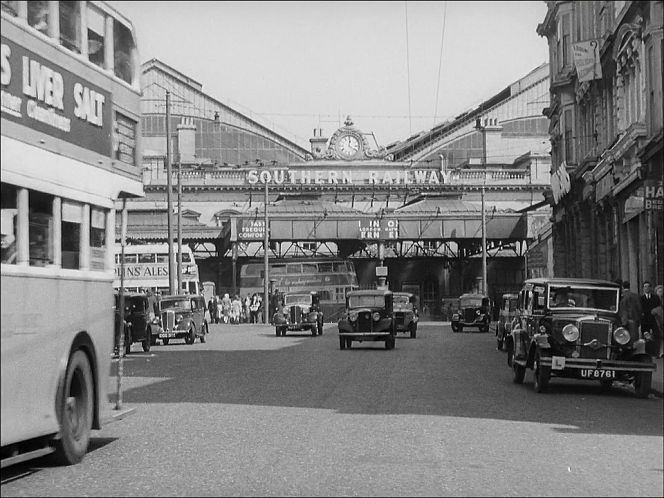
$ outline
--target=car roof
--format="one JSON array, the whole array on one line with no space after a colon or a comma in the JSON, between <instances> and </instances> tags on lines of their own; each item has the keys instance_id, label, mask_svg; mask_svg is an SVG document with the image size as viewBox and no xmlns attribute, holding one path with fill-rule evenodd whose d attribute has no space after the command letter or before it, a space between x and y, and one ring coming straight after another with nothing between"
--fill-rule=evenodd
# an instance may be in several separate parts
<instances>
[{"instance_id":1,"label":"car roof","mask_svg":"<svg viewBox=\"0 0 664 498\"><path fill-rule=\"evenodd\" d=\"M133 298L148 297L147 294L143 293L135 292L124 292L123 294L124 298ZM114 295L119 297L120 293L115 291Z\"/></svg>"},{"instance_id":2,"label":"car roof","mask_svg":"<svg viewBox=\"0 0 664 498\"><path fill-rule=\"evenodd\" d=\"M470 297L482 297L480 298L488 297L487 295L479 293L465 293L460 296L459 297L459 298Z\"/></svg>"},{"instance_id":3,"label":"car roof","mask_svg":"<svg viewBox=\"0 0 664 498\"><path fill-rule=\"evenodd\" d=\"M394 293L389 290L375 289L366 289L362 290L357 290L349 291L348 294L350 296L373 295L391 295Z\"/></svg>"},{"instance_id":4,"label":"car roof","mask_svg":"<svg viewBox=\"0 0 664 498\"><path fill-rule=\"evenodd\" d=\"M393 292L393 295L396 296L413 296L413 294L409 292L400 291L398 292Z\"/></svg>"},{"instance_id":5,"label":"car roof","mask_svg":"<svg viewBox=\"0 0 664 498\"><path fill-rule=\"evenodd\" d=\"M286 292L285 291L284 296L293 295L303 295L307 294L314 295L318 294L318 291L308 291L302 290L304 291L292 291Z\"/></svg>"},{"instance_id":6,"label":"car roof","mask_svg":"<svg viewBox=\"0 0 664 498\"><path fill-rule=\"evenodd\" d=\"M621 286L614 282L608 280L596 279L570 278L533 278L525 281L524 284L544 285L548 284L559 285L589 285L606 286L618 288Z\"/></svg>"}]
</instances>

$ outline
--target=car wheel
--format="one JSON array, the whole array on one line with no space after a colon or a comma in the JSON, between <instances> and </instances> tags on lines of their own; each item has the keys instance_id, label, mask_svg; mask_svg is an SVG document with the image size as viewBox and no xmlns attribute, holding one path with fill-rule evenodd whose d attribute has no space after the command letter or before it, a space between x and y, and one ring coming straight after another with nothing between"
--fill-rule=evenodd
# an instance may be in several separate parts
<instances>
[{"instance_id":1,"label":"car wheel","mask_svg":"<svg viewBox=\"0 0 664 498\"><path fill-rule=\"evenodd\" d=\"M455 333L456 333L460 330L458 330L458 326L452 325L451 324L452 331Z\"/></svg>"},{"instance_id":2,"label":"car wheel","mask_svg":"<svg viewBox=\"0 0 664 498\"><path fill-rule=\"evenodd\" d=\"M347 339L346 337L346 347L347 349L351 349L352 342L352 338L348 337Z\"/></svg>"},{"instance_id":3,"label":"car wheel","mask_svg":"<svg viewBox=\"0 0 664 498\"><path fill-rule=\"evenodd\" d=\"M526 367L519 364L512 359L513 377L513 382L517 384L522 384L524 380L525 375Z\"/></svg>"},{"instance_id":4,"label":"car wheel","mask_svg":"<svg viewBox=\"0 0 664 498\"><path fill-rule=\"evenodd\" d=\"M129 355L131 351L132 339L131 333L131 329L127 328L125 335L124 343L125 355Z\"/></svg>"},{"instance_id":5,"label":"car wheel","mask_svg":"<svg viewBox=\"0 0 664 498\"><path fill-rule=\"evenodd\" d=\"M142 342L142 348L144 352L149 352L152 344L152 336L151 331L152 330L148 329L146 331L144 340Z\"/></svg>"},{"instance_id":6,"label":"car wheel","mask_svg":"<svg viewBox=\"0 0 664 498\"><path fill-rule=\"evenodd\" d=\"M280 328L279 327L275 327L275 333L278 338L281 335L280 330Z\"/></svg>"},{"instance_id":7,"label":"car wheel","mask_svg":"<svg viewBox=\"0 0 664 498\"><path fill-rule=\"evenodd\" d=\"M72 355L67 366L62 393L58 408L60 415L60 432L61 438L57 441L55 457L57 462L67 465L75 464L81 461L87 451L93 421L94 393L92 373L87 355L82 350L77 350Z\"/></svg>"},{"instance_id":8,"label":"car wheel","mask_svg":"<svg viewBox=\"0 0 664 498\"><path fill-rule=\"evenodd\" d=\"M189 345L193 345L195 341L196 336L194 331L192 327L191 329L190 327L189 332L185 340L185 343Z\"/></svg>"},{"instance_id":9,"label":"car wheel","mask_svg":"<svg viewBox=\"0 0 664 498\"><path fill-rule=\"evenodd\" d=\"M340 349L342 350L346 349L346 341L345 337L341 336L339 337Z\"/></svg>"},{"instance_id":10,"label":"car wheel","mask_svg":"<svg viewBox=\"0 0 664 498\"><path fill-rule=\"evenodd\" d=\"M504 340L504 336L502 332L503 331L499 331L497 337L497 348L500 352L501 351L503 350Z\"/></svg>"},{"instance_id":11,"label":"car wheel","mask_svg":"<svg viewBox=\"0 0 664 498\"><path fill-rule=\"evenodd\" d=\"M459 333L463 333L463 325L459 325L457 326L458 328Z\"/></svg>"},{"instance_id":12,"label":"car wheel","mask_svg":"<svg viewBox=\"0 0 664 498\"><path fill-rule=\"evenodd\" d=\"M157 344L157 336L153 335L152 335L150 339L151 345L153 345L153 346Z\"/></svg>"},{"instance_id":13,"label":"car wheel","mask_svg":"<svg viewBox=\"0 0 664 498\"><path fill-rule=\"evenodd\" d=\"M318 325L318 335L323 335L323 323L321 320Z\"/></svg>"},{"instance_id":14,"label":"car wheel","mask_svg":"<svg viewBox=\"0 0 664 498\"><path fill-rule=\"evenodd\" d=\"M168 345L169 343L169 338L163 338L162 341L163 345Z\"/></svg>"},{"instance_id":15,"label":"car wheel","mask_svg":"<svg viewBox=\"0 0 664 498\"><path fill-rule=\"evenodd\" d=\"M200 337L200 341L201 343L205 343L206 341L207 329L207 325L205 325L202 329L202 334Z\"/></svg>"},{"instance_id":16,"label":"car wheel","mask_svg":"<svg viewBox=\"0 0 664 498\"><path fill-rule=\"evenodd\" d=\"M318 327L317 323L311 326L311 332L312 336L316 336L317 335L317 331Z\"/></svg>"},{"instance_id":17,"label":"car wheel","mask_svg":"<svg viewBox=\"0 0 664 498\"><path fill-rule=\"evenodd\" d=\"M635 373L634 378L634 385L635 393L638 398L648 398L651 389L652 379L652 371L642 372ZM639 358L639 362L645 363L649 363L650 359L645 357Z\"/></svg>"},{"instance_id":18,"label":"car wheel","mask_svg":"<svg viewBox=\"0 0 664 498\"><path fill-rule=\"evenodd\" d=\"M539 393L543 393L547 390L549 382L551 375L551 368L547 366L544 366L541 364L542 356L539 352L536 355L534 367L534 387L535 391Z\"/></svg>"},{"instance_id":19,"label":"car wheel","mask_svg":"<svg viewBox=\"0 0 664 498\"><path fill-rule=\"evenodd\" d=\"M395 345L395 336L393 335L391 335L386 339L385 344L385 348L389 350L390 350L394 349Z\"/></svg>"}]
</instances>

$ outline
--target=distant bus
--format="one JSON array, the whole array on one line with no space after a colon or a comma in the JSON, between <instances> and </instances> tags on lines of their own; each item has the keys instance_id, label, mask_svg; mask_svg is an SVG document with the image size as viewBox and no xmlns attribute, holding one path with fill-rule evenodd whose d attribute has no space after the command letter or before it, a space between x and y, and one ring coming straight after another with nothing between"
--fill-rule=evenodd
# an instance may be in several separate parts
<instances>
[{"instance_id":1,"label":"distant bus","mask_svg":"<svg viewBox=\"0 0 664 498\"><path fill-rule=\"evenodd\" d=\"M269 278L272 282L272 290L279 293L302 291L318 291L321 297L320 302L326 321L335 321L340 313L344 309L346 293L359 287L355 268L353 262L332 258L323 258L313 259L304 259L282 260L269 262ZM260 262L244 263L240 268L239 289L240 295L244 298L248 294L258 293L262 295L264 291L264 263Z\"/></svg>"},{"instance_id":2,"label":"distant bus","mask_svg":"<svg viewBox=\"0 0 664 498\"><path fill-rule=\"evenodd\" d=\"M1 12L1 50L2 98L1 121L1 261L1 439L2 467L54 452L59 462L70 464L79 462L87 452L92 429L101 429L102 424L126 412L113 409L109 393L114 330L113 257L118 199L144 196L141 178L141 154L140 63L132 22L107 3L94 1L60 2L3 1Z\"/></svg>"},{"instance_id":3,"label":"distant bus","mask_svg":"<svg viewBox=\"0 0 664 498\"><path fill-rule=\"evenodd\" d=\"M149 291L165 295L170 293L169 284L168 243L148 244L126 245L124 251L124 289L131 292ZM199 294L203 293L203 287L199 280L199 271L190 247L182 245L182 290L189 294ZM121 245L115 245L115 275L113 287L119 290L121 283ZM173 271L177 272L178 246L174 243L173 250Z\"/></svg>"}]
</instances>

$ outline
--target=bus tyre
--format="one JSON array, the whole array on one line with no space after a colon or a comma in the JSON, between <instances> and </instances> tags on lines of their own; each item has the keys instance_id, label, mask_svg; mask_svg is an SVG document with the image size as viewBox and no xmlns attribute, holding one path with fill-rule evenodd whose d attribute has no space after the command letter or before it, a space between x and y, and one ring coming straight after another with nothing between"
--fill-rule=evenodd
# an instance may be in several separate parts
<instances>
[{"instance_id":1,"label":"bus tyre","mask_svg":"<svg viewBox=\"0 0 664 498\"><path fill-rule=\"evenodd\" d=\"M142 342L142 348L144 352L149 352L152 344L152 337L151 330L147 329L145 333L145 337L143 341Z\"/></svg>"},{"instance_id":2,"label":"bus tyre","mask_svg":"<svg viewBox=\"0 0 664 498\"><path fill-rule=\"evenodd\" d=\"M79 463L83 459L88 447L92 425L94 402L94 392L92 372L87 355L81 350L77 350L72 354L68 363L60 398L58 404L58 408L61 438L57 441L56 446L55 458L58 463L68 465Z\"/></svg>"}]
</instances>

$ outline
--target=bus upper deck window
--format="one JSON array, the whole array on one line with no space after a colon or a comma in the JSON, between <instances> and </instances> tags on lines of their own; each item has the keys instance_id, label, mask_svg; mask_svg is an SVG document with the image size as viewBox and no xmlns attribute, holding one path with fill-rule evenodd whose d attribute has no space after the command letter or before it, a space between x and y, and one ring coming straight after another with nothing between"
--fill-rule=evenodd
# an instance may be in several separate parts
<instances>
[{"instance_id":1,"label":"bus upper deck window","mask_svg":"<svg viewBox=\"0 0 664 498\"><path fill-rule=\"evenodd\" d=\"M88 57L91 62L103 68L104 64L105 50L104 51L105 31L105 18L103 13L87 2L87 18L88 44Z\"/></svg>"},{"instance_id":2,"label":"bus upper deck window","mask_svg":"<svg viewBox=\"0 0 664 498\"><path fill-rule=\"evenodd\" d=\"M16 264L17 255L16 236L17 210L17 190L15 186L2 183L0 201L1 202L0 215L1 249L1 257L0 262L6 264Z\"/></svg>"},{"instance_id":3,"label":"bus upper deck window","mask_svg":"<svg viewBox=\"0 0 664 498\"><path fill-rule=\"evenodd\" d=\"M18 12L18 1L16 0L10 1L12 0L2 0L2 11L8 13L13 16L17 16Z\"/></svg>"},{"instance_id":4,"label":"bus upper deck window","mask_svg":"<svg viewBox=\"0 0 664 498\"><path fill-rule=\"evenodd\" d=\"M133 37L130 29L116 20L114 22L114 69L115 75L129 84L133 83L135 70L134 57L134 52L135 46Z\"/></svg>"},{"instance_id":5,"label":"bus upper deck window","mask_svg":"<svg viewBox=\"0 0 664 498\"><path fill-rule=\"evenodd\" d=\"M81 53L80 27L81 19L79 7L80 2L76 1L59 1L59 8L60 43L68 49L78 53Z\"/></svg>"},{"instance_id":6,"label":"bus upper deck window","mask_svg":"<svg viewBox=\"0 0 664 498\"><path fill-rule=\"evenodd\" d=\"M28 24L44 34L48 34L49 12L48 1L31 1L27 2L28 6Z\"/></svg>"}]
</instances>

